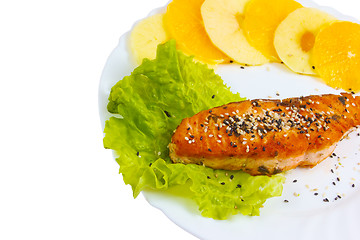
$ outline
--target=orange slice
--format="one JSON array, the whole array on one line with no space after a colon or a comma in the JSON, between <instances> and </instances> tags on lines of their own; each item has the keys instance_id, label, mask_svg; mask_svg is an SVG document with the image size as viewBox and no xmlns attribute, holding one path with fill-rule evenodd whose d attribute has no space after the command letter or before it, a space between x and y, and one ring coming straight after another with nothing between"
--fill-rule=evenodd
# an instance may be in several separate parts
<instances>
[{"instance_id":1,"label":"orange slice","mask_svg":"<svg viewBox=\"0 0 360 240\"><path fill-rule=\"evenodd\" d=\"M275 31L278 26L288 15L290 13L297 9L302 7L301 3L291 0L251 0L246 7L244 17L243 25L243 29L248 40L250 44L263 53L267 57L274 61L279 62L281 61L275 49L273 44Z\"/></svg>"},{"instance_id":2,"label":"orange slice","mask_svg":"<svg viewBox=\"0 0 360 240\"><path fill-rule=\"evenodd\" d=\"M344 21L340 22L335 22L321 30L320 31L315 40L312 57L313 64L320 77L330 86L334 88L340 88L347 91L360 92L360 24Z\"/></svg>"},{"instance_id":3,"label":"orange slice","mask_svg":"<svg viewBox=\"0 0 360 240\"><path fill-rule=\"evenodd\" d=\"M229 62L230 58L218 49L211 41L206 32L201 14L201 6L205 0L173 0L168 6L164 18L164 24L167 31L171 38L173 38L177 41L178 48L187 54L194 55L196 59L212 64L216 63Z\"/></svg>"}]
</instances>

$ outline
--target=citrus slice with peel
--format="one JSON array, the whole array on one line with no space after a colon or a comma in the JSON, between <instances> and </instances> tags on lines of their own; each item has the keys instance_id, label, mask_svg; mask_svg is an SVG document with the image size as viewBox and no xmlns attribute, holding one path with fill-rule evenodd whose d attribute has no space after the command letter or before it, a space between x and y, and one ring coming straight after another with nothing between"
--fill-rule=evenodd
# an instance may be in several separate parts
<instances>
[{"instance_id":1,"label":"citrus slice with peel","mask_svg":"<svg viewBox=\"0 0 360 240\"><path fill-rule=\"evenodd\" d=\"M313 68L310 59L315 41L315 38L321 28L336 20L336 18L325 12L314 8L299 8L291 13L280 23L275 32L274 41L274 45L278 55L284 64L296 73L313 75L317 74Z\"/></svg>"},{"instance_id":2,"label":"citrus slice with peel","mask_svg":"<svg viewBox=\"0 0 360 240\"><path fill-rule=\"evenodd\" d=\"M208 63L214 64L218 63L229 62L230 58L216 47L212 42L206 32L201 14L201 7L204 1L205 0L173 0L168 6L164 18L164 22L166 30L169 34L170 38L176 39L178 49L189 55L194 55L196 59Z\"/></svg>"},{"instance_id":3,"label":"citrus slice with peel","mask_svg":"<svg viewBox=\"0 0 360 240\"><path fill-rule=\"evenodd\" d=\"M205 29L213 43L220 49L238 63L250 65L261 65L270 61L259 51L249 44L242 30L242 23L245 6L250 0L205 0L201 8L201 12L204 23Z\"/></svg>"},{"instance_id":4,"label":"citrus slice with peel","mask_svg":"<svg viewBox=\"0 0 360 240\"><path fill-rule=\"evenodd\" d=\"M267 57L276 62L281 62L275 49L273 44L274 36L275 31L278 26L288 15L290 13L297 9L302 7L301 4L293 0L251 0L247 5L245 11L243 25L243 29L246 36L250 44L263 53Z\"/></svg>"},{"instance_id":5,"label":"citrus slice with peel","mask_svg":"<svg viewBox=\"0 0 360 240\"><path fill-rule=\"evenodd\" d=\"M137 63L140 64L144 58L155 59L156 55L156 51L158 44L163 43L168 40L167 34L163 25L163 14L157 14L152 16L151 16L140 21L134 26L130 34L129 43L131 51Z\"/></svg>"},{"instance_id":6,"label":"citrus slice with peel","mask_svg":"<svg viewBox=\"0 0 360 240\"><path fill-rule=\"evenodd\" d=\"M347 91L360 92L360 24L346 21L339 21L333 23L328 26L321 29L315 40L312 56L312 61L315 69L323 80L330 86L334 88L340 88Z\"/></svg>"}]
</instances>

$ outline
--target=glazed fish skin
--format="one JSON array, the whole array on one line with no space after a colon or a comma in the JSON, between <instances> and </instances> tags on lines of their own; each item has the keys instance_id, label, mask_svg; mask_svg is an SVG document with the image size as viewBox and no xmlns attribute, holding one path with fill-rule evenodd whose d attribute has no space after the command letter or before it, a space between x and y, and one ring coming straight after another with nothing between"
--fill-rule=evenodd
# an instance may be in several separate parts
<instances>
[{"instance_id":1,"label":"glazed fish skin","mask_svg":"<svg viewBox=\"0 0 360 240\"><path fill-rule=\"evenodd\" d=\"M171 160L176 163L190 163L201 164L215 169L242 170L252 175L271 175L292 169L301 166L313 167L333 153L338 142L354 128L360 124L360 98L347 93L343 93L339 95L318 95L280 100L255 100L232 103L200 112L192 117L184 119L174 133L169 147Z\"/></svg>"}]
</instances>

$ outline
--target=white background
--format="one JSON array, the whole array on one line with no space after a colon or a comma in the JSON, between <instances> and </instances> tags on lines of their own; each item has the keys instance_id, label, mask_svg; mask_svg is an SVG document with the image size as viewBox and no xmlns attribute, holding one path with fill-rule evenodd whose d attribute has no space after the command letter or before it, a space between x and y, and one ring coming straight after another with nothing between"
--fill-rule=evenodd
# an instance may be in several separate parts
<instances>
[{"instance_id":1,"label":"white background","mask_svg":"<svg viewBox=\"0 0 360 240\"><path fill-rule=\"evenodd\" d=\"M0 154L0 239L172 239L197 239L175 225L158 210L150 206L141 195L134 201L130 187L125 185L110 151L103 149L97 97L99 80L107 57L116 45L121 35L130 29L135 21L146 16L153 9L165 5L168 0L118 0L88 1L76 0L48 1L32 0L0 1L0 137L1 141ZM360 20L360 6L355 0L316 0L318 4L334 7L344 14L353 16Z\"/></svg>"}]
</instances>

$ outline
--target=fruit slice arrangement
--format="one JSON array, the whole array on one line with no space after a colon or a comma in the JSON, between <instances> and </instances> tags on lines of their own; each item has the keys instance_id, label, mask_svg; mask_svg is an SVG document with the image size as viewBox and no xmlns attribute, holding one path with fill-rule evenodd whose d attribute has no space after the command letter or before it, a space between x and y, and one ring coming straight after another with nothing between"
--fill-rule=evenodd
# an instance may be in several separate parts
<instances>
[{"instance_id":1,"label":"fruit slice arrangement","mask_svg":"<svg viewBox=\"0 0 360 240\"><path fill-rule=\"evenodd\" d=\"M171 39L176 39L178 49L189 55L193 55L195 59L210 64L221 64L235 62L244 65L260 65L270 62L282 62L295 73L317 76L321 77L325 83L334 88L341 88L347 91L360 92L360 24L338 20L333 16L318 9L304 7L294 0L172 0L167 7L165 14L160 14L144 19L134 26L130 38L130 48L137 62L141 63L143 58L155 58L157 45Z\"/></svg>"}]
</instances>

